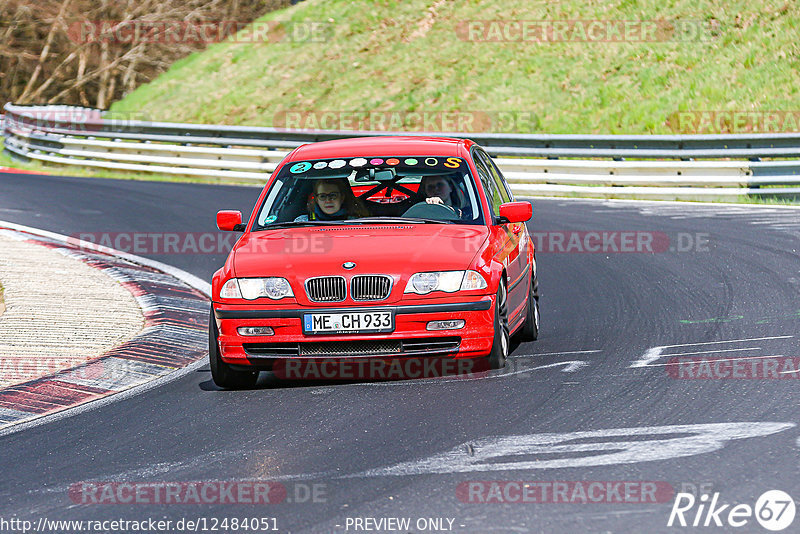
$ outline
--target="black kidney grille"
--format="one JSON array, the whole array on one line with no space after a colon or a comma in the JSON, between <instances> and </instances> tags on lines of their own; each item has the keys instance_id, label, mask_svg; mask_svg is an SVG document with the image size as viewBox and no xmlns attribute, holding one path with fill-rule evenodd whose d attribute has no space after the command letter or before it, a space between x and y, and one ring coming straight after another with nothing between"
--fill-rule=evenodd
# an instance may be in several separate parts
<instances>
[{"instance_id":1,"label":"black kidney grille","mask_svg":"<svg viewBox=\"0 0 800 534\"><path fill-rule=\"evenodd\" d=\"M336 302L345 300L346 294L346 283L343 277L332 276L330 277L321 277L308 279L305 284L306 288L306 292L309 300L317 302Z\"/></svg>"},{"instance_id":2,"label":"black kidney grille","mask_svg":"<svg viewBox=\"0 0 800 534\"><path fill-rule=\"evenodd\" d=\"M392 278L385 275L356 275L351 281L351 295L354 300L364 301L369 300L383 300L389 297L392 284Z\"/></svg>"}]
</instances>

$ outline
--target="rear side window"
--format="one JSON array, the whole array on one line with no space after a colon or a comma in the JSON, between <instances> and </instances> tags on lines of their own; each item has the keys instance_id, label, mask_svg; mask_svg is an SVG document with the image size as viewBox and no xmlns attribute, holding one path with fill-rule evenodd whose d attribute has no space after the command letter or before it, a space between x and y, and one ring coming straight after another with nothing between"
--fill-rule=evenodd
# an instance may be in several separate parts
<instances>
[{"instance_id":1,"label":"rear side window","mask_svg":"<svg viewBox=\"0 0 800 534\"><path fill-rule=\"evenodd\" d=\"M489 156L484 152L476 149L476 154L484 163L484 164L490 172L497 191L499 192L502 199L502 203L514 201L498 168Z\"/></svg>"},{"instance_id":2,"label":"rear side window","mask_svg":"<svg viewBox=\"0 0 800 534\"><path fill-rule=\"evenodd\" d=\"M485 160L481 155L480 151L476 150L473 153L473 158L482 184L492 211L495 216L499 216L499 207L505 201L501 192L498 188L491 171Z\"/></svg>"}]
</instances>

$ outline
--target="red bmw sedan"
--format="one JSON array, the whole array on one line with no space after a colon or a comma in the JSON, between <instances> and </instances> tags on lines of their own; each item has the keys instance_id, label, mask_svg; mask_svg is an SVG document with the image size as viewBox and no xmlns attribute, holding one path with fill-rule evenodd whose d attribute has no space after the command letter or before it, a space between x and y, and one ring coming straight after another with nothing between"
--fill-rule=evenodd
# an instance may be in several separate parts
<instances>
[{"instance_id":1,"label":"red bmw sedan","mask_svg":"<svg viewBox=\"0 0 800 534\"><path fill-rule=\"evenodd\" d=\"M260 195L249 221L244 225L239 211L219 211L216 222L221 231L244 231L212 282L212 310L209 328L209 360L214 383L228 389L253 387L261 370L285 370L298 361L312 362L426 361L445 358L451 361L485 362L493 369L505 367L511 336L535 341L539 327L538 288L534 246L524 223L533 216L530 202L516 202L501 172L482 148L470 140L427 137L372 137L321 142L298 147L280 163Z\"/></svg>"}]
</instances>

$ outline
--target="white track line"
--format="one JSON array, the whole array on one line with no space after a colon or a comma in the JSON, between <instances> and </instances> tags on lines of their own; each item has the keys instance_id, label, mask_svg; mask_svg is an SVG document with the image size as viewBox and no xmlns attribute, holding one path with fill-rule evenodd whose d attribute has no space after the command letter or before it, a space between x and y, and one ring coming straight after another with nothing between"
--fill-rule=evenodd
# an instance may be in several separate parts
<instances>
[{"instance_id":1,"label":"white track line","mask_svg":"<svg viewBox=\"0 0 800 534\"><path fill-rule=\"evenodd\" d=\"M599 353L603 350L582 350L580 351L571 351L557 352L543 353L521 354L513 355L514 358L525 357L548 356L557 355L582 354Z\"/></svg>"},{"instance_id":2,"label":"white track line","mask_svg":"<svg viewBox=\"0 0 800 534\"><path fill-rule=\"evenodd\" d=\"M660 346L657 348L671 348L692 346L701 345L705 345L740 342L747 341L767 340L778 339L787 339L795 336L789 335L784 335L782 336L775 336L765 337L749 338L729 340L718 341L702 342ZM671 354L664 354L664 356L668 356Z\"/></svg>"},{"instance_id":3,"label":"white track line","mask_svg":"<svg viewBox=\"0 0 800 534\"><path fill-rule=\"evenodd\" d=\"M668 356L672 357L677 356L682 356L700 354L709 354L714 353L733 352L738 351L759 350L763 349L760 347L754 347L750 348L741 348L727 349L723 349L704 351L685 352L681 353L667 354L663 354L663 356Z\"/></svg>"},{"instance_id":4,"label":"white track line","mask_svg":"<svg viewBox=\"0 0 800 534\"><path fill-rule=\"evenodd\" d=\"M736 358L714 358L707 360L701 360L709 363L716 362L747 360L761 359L774 358L784 357L784 355L778 355L756 356L748 356ZM650 364L646 367L663 366L680 365L694 362L670 362L672 363Z\"/></svg>"}]
</instances>

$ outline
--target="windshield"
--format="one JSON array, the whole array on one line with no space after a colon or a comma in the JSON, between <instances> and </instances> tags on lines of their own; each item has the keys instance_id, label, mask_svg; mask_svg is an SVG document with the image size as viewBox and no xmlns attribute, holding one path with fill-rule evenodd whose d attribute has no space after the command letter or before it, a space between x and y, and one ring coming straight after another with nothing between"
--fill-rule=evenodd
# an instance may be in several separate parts
<instances>
[{"instance_id":1,"label":"windshield","mask_svg":"<svg viewBox=\"0 0 800 534\"><path fill-rule=\"evenodd\" d=\"M467 164L461 157L415 156L411 157L387 157L323 159L289 163L282 167L272 184L259 211L253 231L288 225L327 224L357 224L377 219L388 222L392 220L447 224L484 224L478 195Z\"/></svg>"}]
</instances>

